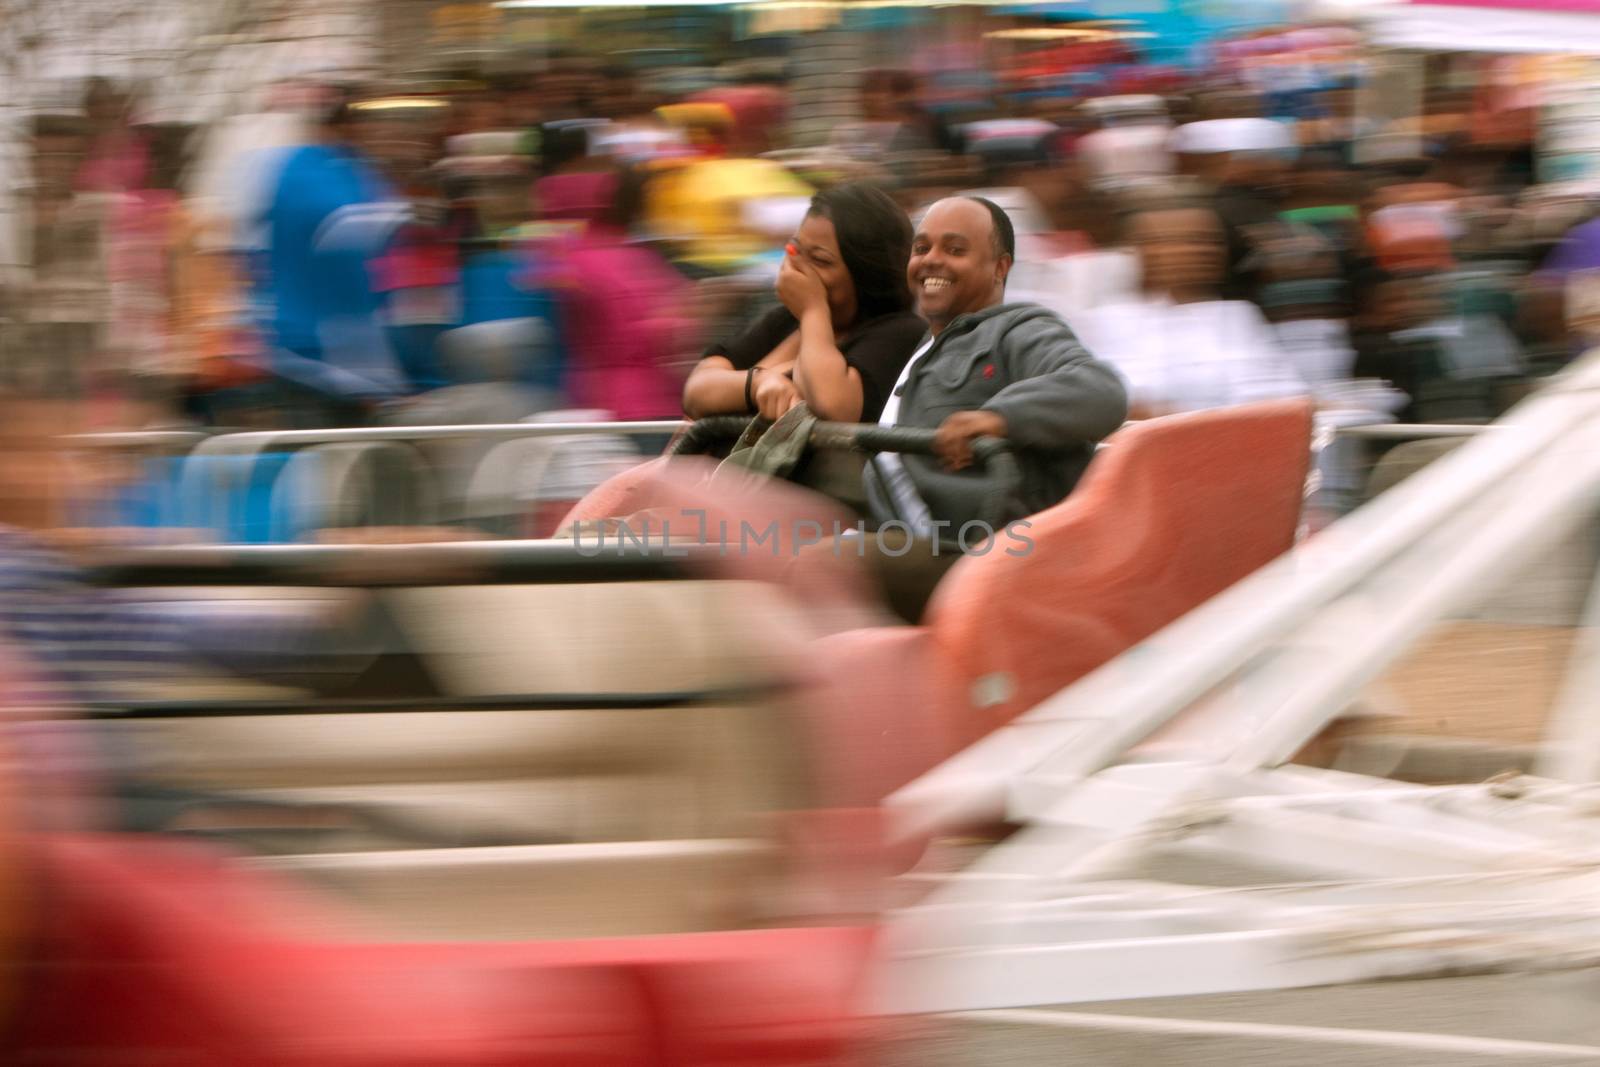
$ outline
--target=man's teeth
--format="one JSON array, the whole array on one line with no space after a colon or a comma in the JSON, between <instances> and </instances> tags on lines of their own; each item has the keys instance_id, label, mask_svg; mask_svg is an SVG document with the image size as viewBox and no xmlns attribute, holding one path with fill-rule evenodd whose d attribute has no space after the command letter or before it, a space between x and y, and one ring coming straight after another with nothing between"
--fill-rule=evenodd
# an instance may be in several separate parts
<instances>
[{"instance_id":1,"label":"man's teeth","mask_svg":"<svg viewBox=\"0 0 1600 1067\"><path fill-rule=\"evenodd\" d=\"M947 288L951 283L948 279L938 278L928 278L923 280L924 291Z\"/></svg>"}]
</instances>

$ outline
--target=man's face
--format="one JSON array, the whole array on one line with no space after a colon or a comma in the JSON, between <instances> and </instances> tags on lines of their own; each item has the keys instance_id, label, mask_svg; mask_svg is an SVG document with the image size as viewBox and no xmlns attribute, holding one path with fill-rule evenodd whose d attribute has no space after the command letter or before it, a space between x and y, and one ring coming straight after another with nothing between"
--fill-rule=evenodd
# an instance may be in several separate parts
<instances>
[{"instance_id":1,"label":"man's face","mask_svg":"<svg viewBox=\"0 0 1600 1067\"><path fill-rule=\"evenodd\" d=\"M1005 279L1011 265L1010 256L996 255L993 222L986 207L970 200L952 198L939 201L927 211L914 237L907 275L920 314L937 329L958 316L1000 303Z\"/></svg>"},{"instance_id":2,"label":"man's face","mask_svg":"<svg viewBox=\"0 0 1600 1067\"><path fill-rule=\"evenodd\" d=\"M1227 262L1223 230L1215 214L1208 209L1150 210L1135 218L1130 236L1140 255L1143 279L1147 288L1156 291L1189 291L1214 287L1220 282Z\"/></svg>"}]
</instances>

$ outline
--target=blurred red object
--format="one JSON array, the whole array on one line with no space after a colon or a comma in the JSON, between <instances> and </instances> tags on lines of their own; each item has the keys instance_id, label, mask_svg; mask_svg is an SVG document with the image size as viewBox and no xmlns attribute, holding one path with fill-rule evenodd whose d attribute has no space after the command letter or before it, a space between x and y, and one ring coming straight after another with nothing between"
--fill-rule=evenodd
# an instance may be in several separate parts
<instances>
[{"instance_id":1,"label":"blurred red object","mask_svg":"<svg viewBox=\"0 0 1600 1067\"><path fill-rule=\"evenodd\" d=\"M746 85L707 90L691 96L688 102L723 104L732 115L734 122L734 139L741 146L753 149L764 145L771 133L787 120L789 106L787 93L779 87L764 85Z\"/></svg>"},{"instance_id":2,"label":"blurred red object","mask_svg":"<svg viewBox=\"0 0 1600 1067\"><path fill-rule=\"evenodd\" d=\"M831 925L623 937L512 942L394 942L313 889L209 846L162 837L43 831L15 838L25 853L0 872L26 871L28 939L10 953L21 981L0 1044L0 1063L92 1063L108 1067L553 1067L731 1067L860 1065L861 1040L878 1032L862 1005L877 945L876 910L888 855L878 812L833 809L779 812L772 832L798 888L829 893ZM827 529L843 510L797 487L778 483L708 485L715 463L693 457L675 464L649 464L609 498L671 514L675 528L694 529L685 508L703 516L713 530L730 520L738 537L745 522L778 532L772 545L705 564L709 576L776 582L820 608L812 617L818 627L857 628L871 617L830 553L781 554L809 521ZM794 653L807 638L786 615L769 636L801 677L811 666ZM0 772L0 788L23 777Z\"/></svg>"},{"instance_id":3,"label":"blurred red object","mask_svg":"<svg viewBox=\"0 0 1600 1067\"><path fill-rule=\"evenodd\" d=\"M1289 400L1163 417L1132 424L1113 435L1068 499L1031 517L1025 532L1033 547L1021 552L1003 541L957 562L939 582L921 626L868 628L825 637L818 657L828 664L827 690L812 706L824 795L834 809L871 805L1103 665L1291 548L1299 521L1310 454L1311 410L1305 401Z\"/></svg>"},{"instance_id":4,"label":"blurred red object","mask_svg":"<svg viewBox=\"0 0 1600 1067\"><path fill-rule=\"evenodd\" d=\"M14 1028L3 1046L6 1062L63 1062L174 1067L546 1067L711 1067L842 1063L864 1027L855 1009L876 936L866 928L830 927L548 942L388 944L347 938L359 925L286 882L205 847L149 838L52 835L37 839L36 857L50 900Z\"/></svg>"},{"instance_id":5,"label":"blurred red object","mask_svg":"<svg viewBox=\"0 0 1600 1067\"><path fill-rule=\"evenodd\" d=\"M1414 275L1448 271L1454 269L1456 262L1449 239L1443 231L1424 224L1417 225L1374 227L1369 228L1369 241L1375 260L1384 271L1394 274Z\"/></svg>"}]
</instances>

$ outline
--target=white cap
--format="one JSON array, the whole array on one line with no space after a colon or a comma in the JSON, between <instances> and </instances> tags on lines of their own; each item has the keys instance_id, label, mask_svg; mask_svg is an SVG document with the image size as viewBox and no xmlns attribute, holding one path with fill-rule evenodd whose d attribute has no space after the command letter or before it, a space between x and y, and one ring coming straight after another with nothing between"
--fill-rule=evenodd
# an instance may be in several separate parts
<instances>
[{"instance_id":1,"label":"white cap","mask_svg":"<svg viewBox=\"0 0 1600 1067\"><path fill-rule=\"evenodd\" d=\"M1297 147L1293 125L1265 118L1229 118L1197 121L1180 126L1173 132L1170 144L1173 151L1182 154L1208 154L1253 151L1292 151Z\"/></svg>"}]
</instances>

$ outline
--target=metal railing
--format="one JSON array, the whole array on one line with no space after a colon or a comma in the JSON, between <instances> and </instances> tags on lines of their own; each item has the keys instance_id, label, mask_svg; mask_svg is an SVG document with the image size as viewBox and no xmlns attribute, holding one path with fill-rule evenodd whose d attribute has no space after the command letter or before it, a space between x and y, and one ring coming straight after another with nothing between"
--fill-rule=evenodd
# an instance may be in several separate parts
<instances>
[{"instance_id":1,"label":"metal railing","mask_svg":"<svg viewBox=\"0 0 1600 1067\"><path fill-rule=\"evenodd\" d=\"M448 440L501 440L544 437L596 435L644 436L675 433L687 424L676 420L632 422L541 423L537 422L426 426L362 427L341 429L254 431L214 435L208 438L195 449L195 454L239 456L270 450L345 443L407 443Z\"/></svg>"},{"instance_id":2,"label":"metal railing","mask_svg":"<svg viewBox=\"0 0 1600 1067\"><path fill-rule=\"evenodd\" d=\"M738 437L750 420L745 416L713 416L693 422L670 420L627 422L474 424L409 427L363 427L342 429L214 432L188 430L124 431L75 434L64 439L72 446L99 449L146 449L171 452L193 450L206 443L207 454L245 452L280 446L302 447L317 444L468 439L510 439L556 435L612 434L631 437L675 433L682 430L712 434L717 441ZM1335 428L1338 437L1378 441L1397 441L1472 436L1493 428L1494 424L1386 423ZM919 432L862 425L848 436L862 442L865 451L917 451L908 447L887 447L877 435ZM823 424L816 430L828 439L817 442L833 448L840 438L830 435L829 427L848 427L852 424Z\"/></svg>"},{"instance_id":3,"label":"metal railing","mask_svg":"<svg viewBox=\"0 0 1600 1067\"><path fill-rule=\"evenodd\" d=\"M929 456L934 455L937 430L819 421L811 429L809 439L811 448L840 450L869 454L888 452ZM1021 475L1010 442L1002 438L982 437L972 443L974 461L989 477L982 512L993 528L1002 527L1010 516L1021 489ZM705 451L720 443L737 439L751 423L749 416L709 416L695 421L674 443L668 454L681 456Z\"/></svg>"},{"instance_id":4,"label":"metal railing","mask_svg":"<svg viewBox=\"0 0 1600 1067\"><path fill-rule=\"evenodd\" d=\"M502 441L559 437L676 435L668 455L700 453L739 437L752 422L748 415L721 415L693 421L667 420L616 422L514 423L368 427L211 433L191 430L161 430L79 434L67 439L71 445L92 450L135 450L200 457L243 459L272 452L328 445L462 441ZM812 447L865 453L894 452L931 455L935 431L862 424L818 422L811 432ZM1476 437L1496 424L1379 424L1330 427L1331 438L1363 442L1377 447L1414 441ZM995 518L1005 511L1021 481L1007 442L984 438L974 444L975 460L992 476L993 488L985 509ZM209 474L219 492L246 475L236 471Z\"/></svg>"},{"instance_id":5,"label":"metal railing","mask_svg":"<svg viewBox=\"0 0 1600 1067\"><path fill-rule=\"evenodd\" d=\"M274 700L207 699L191 700L142 700L112 703L91 703L81 709L87 718L120 721L139 720L277 717L304 715L466 712L623 711L715 706L776 697L794 690L794 686L777 680L764 683L688 689L572 692L543 692L377 698L312 697Z\"/></svg>"},{"instance_id":6,"label":"metal railing","mask_svg":"<svg viewBox=\"0 0 1600 1067\"><path fill-rule=\"evenodd\" d=\"M214 435L207 432L194 430L95 432L67 436L64 441L71 447L95 450L145 450L170 453L180 453L192 450Z\"/></svg>"},{"instance_id":7,"label":"metal railing","mask_svg":"<svg viewBox=\"0 0 1600 1067\"><path fill-rule=\"evenodd\" d=\"M1382 423L1335 428L1334 432L1338 437L1377 442L1401 442L1447 438L1472 437L1494 428L1496 424L1451 424L1417 423L1409 424Z\"/></svg>"}]
</instances>

